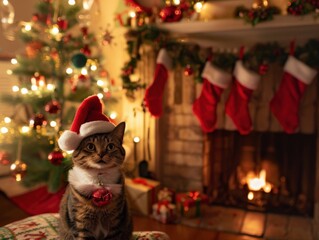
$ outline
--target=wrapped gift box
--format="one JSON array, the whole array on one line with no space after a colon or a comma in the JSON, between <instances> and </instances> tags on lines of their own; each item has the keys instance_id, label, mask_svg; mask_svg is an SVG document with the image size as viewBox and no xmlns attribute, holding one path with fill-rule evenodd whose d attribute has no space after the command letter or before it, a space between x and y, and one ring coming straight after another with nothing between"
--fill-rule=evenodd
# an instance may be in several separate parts
<instances>
[{"instance_id":1,"label":"wrapped gift box","mask_svg":"<svg viewBox=\"0 0 319 240\"><path fill-rule=\"evenodd\" d=\"M157 200L157 192L161 184L157 181L152 180L143 178L136 178L132 179L130 178L126 178L125 181L125 185L126 193L128 198L130 209L135 213L141 214L144 215L150 215L152 212L152 206Z\"/></svg>"},{"instance_id":2,"label":"wrapped gift box","mask_svg":"<svg viewBox=\"0 0 319 240\"><path fill-rule=\"evenodd\" d=\"M157 220L163 223L173 223L175 222L177 218L176 209L176 205L171 203L168 201L163 200L153 204L152 210L152 217Z\"/></svg>"},{"instance_id":3,"label":"wrapped gift box","mask_svg":"<svg viewBox=\"0 0 319 240\"><path fill-rule=\"evenodd\" d=\"M201 216L201 212L203 211L204 206L206 206L208 202L208 198L207 195L201 193L196 191L193 192L181 193L176 194L176 201L177 209L181 216L184 217L192 218L193 217L197 217Z\"/></svg>"},{"instance_id":4,"label":"wrapped gift box","mask_svg":"<svg viewBox=\"0 0 319 240\"><path fill-rule=\"evenodd\" d=\"M173 190L166 187L159 190L157 195L158 199L159 202L163 201L167 201L171 203L175 203L175 191L173 191Z\"/></svg>"}]
</instances>

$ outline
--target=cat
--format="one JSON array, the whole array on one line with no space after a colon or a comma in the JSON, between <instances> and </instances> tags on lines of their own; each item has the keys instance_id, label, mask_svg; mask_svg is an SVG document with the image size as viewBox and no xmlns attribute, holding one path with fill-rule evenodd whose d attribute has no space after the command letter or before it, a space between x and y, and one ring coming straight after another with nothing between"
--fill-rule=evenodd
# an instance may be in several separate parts
<instances>
[{"instance_id":1,"label":"cat","mask_svg":"<svg viewBox=\"0 0 319 240\"><path fill-rule=\"evenodd\" d=\"M124 176L122 168L122 164L125 156L125 151L122 145L125 127L125 123L123 122L116 126L112 132L108 133L91 135L83 139L72 155L73 168L69 172L68 180L69 184L60 204L60 236L62 240L77 239L94 239L98 240L102 239L123 240L127 240L131 239L133 226L125 194L124 185Z\"/></svg>"}]
</instances>

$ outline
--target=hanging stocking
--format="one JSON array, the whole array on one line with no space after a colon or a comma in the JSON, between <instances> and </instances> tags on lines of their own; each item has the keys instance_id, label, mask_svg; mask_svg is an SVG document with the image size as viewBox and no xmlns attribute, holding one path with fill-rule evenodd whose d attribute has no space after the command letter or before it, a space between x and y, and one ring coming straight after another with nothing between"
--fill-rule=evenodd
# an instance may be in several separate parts
<instances>
[{"instance_id":1,"label":"hanging stocking","mask_svg":"<svg viewBox=\"0 0 319 240\"><path fill-rule=\"evenodd\" d=\"M220 97L223 92L229 85L232 79L231 75L215 67L209 62L207 62L202 73L203 80L203 84L200 96L195 101L193 104L193 111L200 123L201 127L204 132L211 132L215 130L216 120L216 108L219 101Z\"/></svg>"},{"instance_id":2,"label":"hanging stocking","mask_svg":"<svg viewBox=\"0 0 319 240\"><path fill-rule=\"evenodd\" d=\"M155 117L159 117L162 113L162 99L164 91L165 86L168 78L168 71L171 67L172 63L171 59L165 49L161 49L159 52L156 62L156 66L154 78L153 82L146 90L144 99L145 105L148 109L151 115Z\"/></svg>"},{"instance_id":3,"label":"hanging stocking","mask_svg":"<svg viewBox=\"0 0 319 240\"><path fill-rule=\"evenodd\" d=\"M298 114L300 101L305 91L307 86L312 82L314 78L317 73L317 71L311 68L305 64L294 57L290 55L284 66L284 73L279 87L277 91L272 99L270 103L270 108L275 117L276 117L283 128L285 132L290 134L295 132L299 125L299 118Z\"/></svg>"},{"instance_id":4,"label":"hanging stocking","mask_svg":"<svg viewBox=\"0 0 319 240\"><path fill-rule=\"evenodd\" d=\"M260 76L256 73L250 71L244 67L243 63L239 59L236 63L234 71L234 82L231 89L226 105L226 110L225 108L226 113L232 120L240 133L241 134L248 134L252 129L252 123L249 111L248 105L253 92L258 86L260 80Z\"/></svg>"}]
</instances>

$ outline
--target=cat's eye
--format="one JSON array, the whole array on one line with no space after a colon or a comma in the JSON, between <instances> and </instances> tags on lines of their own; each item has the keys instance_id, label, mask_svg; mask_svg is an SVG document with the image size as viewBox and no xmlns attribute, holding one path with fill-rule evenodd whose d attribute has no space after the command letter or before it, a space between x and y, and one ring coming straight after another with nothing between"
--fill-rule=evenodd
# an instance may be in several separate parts
<instances>
[{"instance_id":1,"label":"cat's eye","mask_svg":"<svg viewBox=\"0 0 319 240\"><path fill-rule=\"evenodd\" d=\"M107 145L107 150L110 151L114 149L115 148L114 144L111 143Z\"/></svg>"},{"instance_id":2,"label":"cat's eye","mask_svg":"<svg viewBox=\"0 0 319 240\"><path fill-rule=\"evenodd\" d=\"M86 149L90 151L94 151L95 149L95 145L92 143L88 143L86 147Z\"/></svg>"}]
</instances>

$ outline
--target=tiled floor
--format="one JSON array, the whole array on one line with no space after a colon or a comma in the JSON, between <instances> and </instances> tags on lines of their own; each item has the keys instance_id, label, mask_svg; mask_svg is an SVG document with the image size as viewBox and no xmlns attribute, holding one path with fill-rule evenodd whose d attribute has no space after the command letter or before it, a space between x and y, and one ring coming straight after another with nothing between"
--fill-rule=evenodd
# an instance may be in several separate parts
<instances>
[{"instance_id":1,"label":"tiled floor","mask_svg":"<svg viewBox=\"0 0 319 240\"><path fill-rule=\"evenodd\" d=\"M243 235L269 240L313 240L313 232L312 219L303 217L273 214L266 214L264 213L247 211L239 209L214 206L210 206L203 212L203 216L199 219L183 219L181 223L189 226L208 229L216 231L228 232Z\"/></svg>"}]
</instances>

